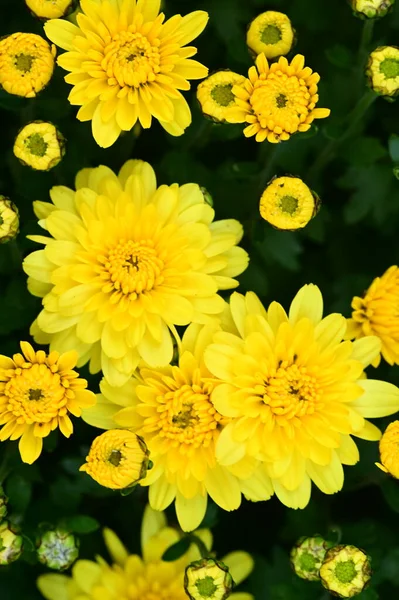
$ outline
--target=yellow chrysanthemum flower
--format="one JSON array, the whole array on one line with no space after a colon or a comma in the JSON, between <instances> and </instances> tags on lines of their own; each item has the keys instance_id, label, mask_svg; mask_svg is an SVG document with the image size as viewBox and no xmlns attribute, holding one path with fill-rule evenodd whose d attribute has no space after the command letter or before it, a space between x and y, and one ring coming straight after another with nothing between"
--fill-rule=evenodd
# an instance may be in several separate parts
<instances>
[{"instance_id":1,"label":"yellow chrysanthemum flower","mask_svg":"<svg viewBox=\"0 0 399 600\"><path fill-rule=\"evenodd\" d=\"M232 92L233 85L242 85L245 81L245 77L229 70L222 70L213 74L198 85L197 92L197 97L200 104L202 112L207 116L218 122L225 122L228 114L232 107L237 106L234 94Z\"/></svg>"},{"instance_id":2,"label":"yellow chrysanthemum flower","mask_svg":"<svg viewBox=\"0 0 399 600\"><path fill-rule=\"evenodd\" d=\"M364 378L364 369L380 353L380 341L375 337L367 337L355 342L343 341L347 320L339 313L322 318L323 302L320 291L315 285L307 285L300 290L292 302L288 316L280 304L273 302L266 311L254 293L243 296L234 292L230 301L231 315L237 329L237 334L215 333L213 343L205 351L205 363L212 374L225 382L213 390L211 400L217 411L231 420L222 431L216 444L216 456L220 464L228 466L245 457L252 457L263 461L262 467L272 480L274 491L282 503L293 508L303 508L309 503L312 480L323 493L332 494L342 489L344 478L343 464L354 465L359 459L358 449L351 436L372 440L380 440L380 429L364 419L386 416L399 411L399 389L391 384Z\"/></svg>"},{"instance_id":3,"label":"yellow chrysanthemum flower","mask_svg":"<svg viewBox=\"0 0 399 600\"><path fill-rule=\"evenodd\" d=\"M8 93L29 98L35 97L49 82L53 74L54 68L55 47L49 45L47 41L35 34L27 33L15 33L0 40L0 85Z\"/></svg>"},{"instance_id":4,"label":"yellow chrysanthemum flower","mask_svg":"<svg viewBox=\"0 0 399 600\"><path fill-rule=\"evenodd\" d=\"M179 90L190 90L189 80L205 78L209 70L198 62L191 59L197 52L195 47L186 45L197 37L206 26L208 15L205 11L195 11L183 17L176 15L165 22L165 14L159 14L160 0L121 0L111 3L106 0L80 0L82 13L76 16L78 26L63 20L52 20L46 23L45 32L49 39L68 52L59 57L58 64L71 73L64 79L74 86L69 96L70 104L81 106L76 117L82 121L92 121L93 136L100 146L109 147L116 141L122 131L130 131L138 120L144 128L150 128L153 117L157 119L169 134L176 136L182 135L192 121L189 106Z\"/></svg>"},{"instance_id":5,"label":"yellow chrysanthemum flower","mask_svg":"<svg viewBox=\"0 0 399 600\"><path fill-rule=\"evenodd\" d=\"M121 386L129 380L141 358L152 367L168 365L172 359L175 325L187 325L192 322L207 322L223 310L224 302L218 294L218 289L228 289L238 284L234 277L244 271L248 263L248 253L236 246L243 234L242 226L235 220L213 221L215 212L207 203L198 185L192 184L157 187L155 173L148 163L132 160L126 163L117 177L109 168L85 169L77 175L76 192L65 187L54 187L50 193L54 204L35 202L35 209L41 224L52 237L32 236L34 240L46 244L46 249L32 253L24 260L24 269L30 277L28 283L31 293L43 298L43 308L32 328L32 334L39 343L51 343L51 349L62 351L76 349L79 355L79 367L89 361L92 373L102 370L112 385Z\"/></svg>"},{"instance_id":6,"label":"yellow chrysanthemum flower","mask_svg":"<svg viewBox=\"0 0 399 600\"><path fill-rule=\"evenodd\" d=\"M293 46L295 37L295 33L290 20L286 14L275 11L266 11L255 18L251 23L248 29L247 36L247 46L256 56L263 53L267 59L272 59L289 53Z\"/></svg>"},{"instance_id":7,"label":"yellow chrysanthemum flower","mask_svg":"<svg viewBox=\"0 0 399 600\"><path fill-rule=\"evenodd\" d=\"M54 125L50 122L36 121L24 126L19 132L15 140L13 151L15 156L20 160L22 164L29 166L34 169L46 171L55 167L61 160L65 152L64 147L64 138Z\"/></svg>"},{"instance_id":8,"label":"yellow chrysanthemum flower","mask_svg":"<svg viewBox=\"0 0 399 600\"><path fill-rule=\"evenodd\" d=\"M399 364L399 317L397 309L399 301L399 267L391 266L382 276L375 279L362 297L354 297L351 305L353 309L352 318L348 320L348 324L346 338L351 339L359 339L365 336L375 335L381 339L381 352L372 363L376 368L379 364L382 356L389 365Z\"/></svg>"},{"instance_id":9,"label":"yellow chrysanthemum flower","mask_svg":"<svg viewBox=\"0 0 399 600\"><path fill-rule=\"evenodd\" d=\"M55 19L67 16L71 12L72 12L76 4L76 0L25 0L26 5L34 15L42 19Z\"/></svg>"},{"instance_id":10,"label":"yellow chrysanthemum flower","mask_svg":"<svg viewBox=\"0 0 399 600\"><path fill-rule=\"evenodd\" d=\"M15 204L9 199L0 194L0 244L5 243L15 238L19 231L19 212Z\"/></svg>"},{"instance_id":11,"label":"yellow chrysanthemum flower","mask_svg":"<svg viewBox=\"0 0 399 600\"><path fill-rule=\"evenodd\" d=\"M87 389L87 381L79 378L78 373L73 370L77 360L77 352L71 351L60 356L58 352L52 352L48 356L41 350L36 352L28 342L20 342L22 354L16 354L11 358L0 354L0 422L2 426L0 433L0 441L20 439L19 449L23 462L31 464L38 458L42 450L43 440L52 431L58 428L65 437L69 437L74 430L69 414L80 417L83 408L87 408L95 404L95 395Z\"/></svg>"},{"instance_id":12,"label":"yellow chrysanthemum flower","mask_svg":"<svg viewBox=\"0 0 399 600\"><path fill-rule=\"evenodd\" d=\"M335 596L342 598L350 598L356 596L362 592L371 579L371 570L370 559L364 551L352 545L338 545L327 551L324 561L320 569L320 576L323 586Z\"/></svg>"},{"instance_id":13,"label":"yellow chrysanthemum flower","mask_svg":"<svg viewBox=\"0 0 399 600\"><path fill-rule=\"evenodd\" d=\"M101 485L113 489L122 489L136 485L146 475L149 464L149 453L145 443L140 437L128 430L117 429L108 431L95 438L92 444L85 463L79 470L85 472Z\"/></svg>"},{"instance_id":14,"label":"yellow chrysanthemum flower","mask_svg":"<svg viewBox=\"0 0 399 600\"><path fill-rule=\"evenodd\" d=\"M235 583L230 573L228 568L223 562L210 558L205 558L193 562L186 567L184 581L184 588L190 600L225 600L230 596Z\"/></svg>"},{"instance_id":15,"label":"yellow chrysanthemum flower","mask_svg":"<svg viewBox=\"0 0 399 600\"><path fill-rule=\"evenodd\" d=\"M278 229L285 230L295 230L305 227L312 218L317 214L320 204L319 197L299 178L290 175L281 177L275 177L267 186L261 197L259 207L261 216L273 226Z\"/></svg>"},{"instance_id":16,"label":"yellow chrysanthemum flower","mask_svg":"<svg viewBox=\"0 0 399 600\"><path fill-rule=\"evenodd\" d=\"M305 58L301 55L296 55L289 65L286 57L280 57L279 61L270 65L263 53L256 58L256 65L249 68L248 77L243 86L234 86L232 90L235 96L238 107L230 110L227 120L231 123L247 123L244 133L246 137L255 136L256 142L262 142L266 140L271 143L278 143L289 139L292 134L309 130L314 119L329 117L330 109L315 108L319 98L317 85L321 77L305 66Z\"/></svg>"},{"instance_id":17,"label":"yellow chrysanthemum flower","mask_svg":"<svg viewBox=\"0 0 399 600\"><path fill-rule=\"evenodd\" d=\"M241 493L253 500L269 499L273 491L269 478L264 474L255 471L257 464L256 459L245 459L231 468L217 465L215 449L223 427L230 420L221 416L213 406L210 399L212 392L220 383L210 373L203 361L204 349L211 343L218 326L203 326L192 324L187 329L180 344L179 358L176 365L154 370L144 365L123 388L113 388L103 380L97 406L84 412L84 420L90 424L102 428L111 429L117 426L131 429L143 438L149 450L153 467L141 484L149 487L149 498L151 506L157 510L163 510L175 500L177 517L183 530L190 531L199 526L205 514L208 493L221 508L231 511L238 508L241 501Z\"/></svg>"},{"instance_id":18,"label":"yellow chrysanthemum flower","mask_svg":"<svg viewBox=\"0 0 399 600\"><path fill-rule=\"evenodd\" d=\"M118 600L123 597L132 600L153 600L157 598L164 600L187 600L184 588L184 573L187 565L201 557L197 548L193 543L187 552L178 560L165 562L161 559L166 550L181 539L181 532L168 526L164 514L156 512L147 507L144 513L141 534L142 558L137 555L130 555L124 545L110 529L104 529L104 540L113 562L110 566L99 556L96 562L85 560L79 560L72 569L72 577L58 574L44 574L39 577L37 583L39 589L46 600ZM231 553L223 558L223 562L227 565L237 583L243 581L253 570L253 560L248 553L238 551ZM200 530L195 533L209 550L212 545L212 533L208 530ZM238 593L231 596L232 600L253 600L253 595L245 593Z\"/></svg>"},{"instance_id":19,"label":"yellow chrysanthemum flower","mask_svg":"<svg viewBox=\"0 0 399 600\"><path fill-rule=\"evenodd\" d=\"M379 446L381 463L376 463L378 467L386 473L390 474L397 479L399 479L399 421L395 421L389 424L382 437Z\"/></svg>"},{"instance_id":20,"label":"yellow chrysanthemum flower","mask_svg":"<svg viewBox=\"0 0 399 600\"><path fill-rule=\"evenodd\" d=\"M374 91L380 95L390 98L396 97L399 93L399 48L392 46L382 46L373 51L370 55L366 71L369 81L369 85Z\"/></svg>"},{"instance_id":21,"label":"yellow chrysanthemum flower","mask_svg":"<svg viewBox=\"0 0 399 600\"><path fill-rule=\"evenodd\" d=\"M349 0L352 7L355 13L355 15L361 18L376 18L385 16L389 12L393 6L396 0Z\"/></svg>"}]
</instances>

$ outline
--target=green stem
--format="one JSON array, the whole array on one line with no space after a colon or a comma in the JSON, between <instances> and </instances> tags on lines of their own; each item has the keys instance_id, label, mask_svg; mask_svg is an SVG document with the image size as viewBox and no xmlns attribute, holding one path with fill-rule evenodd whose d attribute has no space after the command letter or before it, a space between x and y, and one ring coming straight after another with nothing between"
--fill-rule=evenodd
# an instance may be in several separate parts
<instances>
[{"instance_id":1,"label":"green stem","mask_svg":"<svg viewBox=\"0 0 399 600\"><path fill-rule=\"evenodd\" d=\"M260 150L259 155L259 159L263 167L259 174L259 189L260 193L262 193L267 184L272 177L281 144L271 144L268 142L264 142Z\"/></svg>"},{"instance_id":2,"label":"green stem","mask_svg":"<svg viewBox=\"0 0 399 600\"><path fill-rule=\"evenodd\" d=\"M358 62L362 68L372 40L373 35L374 23L374 19L366 19L364 22L362 33L359 46L358 55Z\"/></svg>"},{"instance_id":3,"label":"green stem","mask_svg":"<svg viewBox=\"0 0 399 600\"><path fill-rule=\"evenodd\" d=\"M11 467L9 465L9 460L12 451L10 447L12 445L8 444L7 444L4 450L0 464L0 485L3 485L4 482L7 477L11 471Z\"/></svg>"},{"instance_id":4,"label":"green stem","mask_svg":"<svg viewBox=\"0 0 399 600\"><path fill-rule=\"evenodd\" d=\"M209 551L204 543L198 536L194 535L189 535L190 540L196 545L199 551L202 558L206 558L209 557L210 552Z\"/></svg>"}]
</instances>

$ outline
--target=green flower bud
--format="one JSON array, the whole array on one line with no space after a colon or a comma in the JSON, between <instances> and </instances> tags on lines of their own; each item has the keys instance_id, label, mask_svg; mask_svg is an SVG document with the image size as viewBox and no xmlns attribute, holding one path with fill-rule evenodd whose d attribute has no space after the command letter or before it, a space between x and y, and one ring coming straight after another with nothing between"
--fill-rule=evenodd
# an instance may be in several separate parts
<instances>
[{"instance_id":1,"label":"green flower bud","mask_svg":"<svg viewBox=\"0 0 399 600\"><path fill-rule=\"evenodd\" d=\"M360 18L368 18L370 19L383 17L390 11L394 4L396 0L349 0L352 7L354 11L354 14Z\"/></svg>"},{"instance_id":2,"label":"green flower bud","mask_svg":"<svg viewBox=\"0 0 399 600\"><path fill-rule=\"evenodd\" d=\"M187 566L185 571L184 586L186 593L191 600L224 600L229 597L234 586L234 582L229 572L228 568L223 562L210 558L205 558L200 560L192 562Z\"/></svg>"},{"instance_id":3,"label":"green flower bud","mask_svg":"<svg viewBox=\"0 0 399 600\"><path fill-rule=\"evenodd\" d=\"M7 513L7 505L8 499L4 492L3 488L0 484L0 522L6 517Z\"/></svg>"},{"instance_id":4,"label":"green flower bud","mask_svg":"<svg viewBox=\"0 0 399 600\"><path fill-rule=\"evenodd\" d=\"M0 565L7 565L19 559L23 550L23 538L13 530L7 521L4 521L0 526Z\"/></svg>"},{"instance_id":5,"label":"green flower bud","mask_svg":"<svg viewBox=\"0 0 399 600\"><path fill-rule=\"evenodd\" d=\"M328 550L320 570L320 576L323 586L331 593L341 598L350 598L361 593L371 579L371 570L370 559L364 551L352 545L339 545Z\"/></svg>"},{"instance_id":6,"label":"green flower bud","mask_svg":"<svg viewBox=\"0 0 399 600\"><path fill-rule=\"evenodd\" d=\"M320 580L319 571L324 559L325 555L328 549L332 547L332 543L325 540L320 535L316 535L312 537L303 537L299 539L296 545L292 548L290 556L291 565L296 574L301 578L311 581Z\"/></svg>"},{"instance_id":7,"label":"green flower bud","mask_svg":"<svg viewBox=\"0 0 399 600\"><path fill-rule=\"evenodd\" d=\"M213 202L213 199L211 195L207 190L205 187L201 187L200 189L203 195L205 202L211 206L212 208L214 204Z\"/></svg>"},{"instance_id":8,"label":"green flower bud","mask_svg":"<svg viewBox=\"0 0 399 600\"><path fill-rule=\"evenodd\" d=\"M15 238L19 231L19 211L13 202L0 194L0 243L5 243Z\"/></svg>"},{"instance_id":9,"label":"green flower bud","mask_svg":"<svg viewBox=\"0 0 399 600\"><path fill-rule=\"evenodd\" d=\"M79 553L79 543L74 535L61 529L48 531L43 535L37 549L37 556L40 562L49 568L60 571L67 569L73 564L78 557Z\"/></svg>"}]
</instances>

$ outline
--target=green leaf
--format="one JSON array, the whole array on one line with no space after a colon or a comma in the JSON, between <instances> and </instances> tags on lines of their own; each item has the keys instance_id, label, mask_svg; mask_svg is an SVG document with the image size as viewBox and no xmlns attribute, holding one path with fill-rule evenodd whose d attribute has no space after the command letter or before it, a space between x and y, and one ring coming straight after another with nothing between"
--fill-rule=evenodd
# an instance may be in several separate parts
<instances>
[{"instance_id":1,"label":"green leaf","mask_svg":"<svg viewBox=\"0 0 399 600\"><path fill-rule=\"evenodd\" d=\"M171 546L166 550L162 556L162 560L167 562L171 562L177 560L183 556L188 550L191 544L191 541L188 535Z\"/></svg>"},{"instance_id":2,"label":"green leaf","mask_svg":"<svg viewBox=\"0 0 399 600\"><path fill-rule=\"evenodd\" d=\"M275 262L289 270L294 271L299 270L300 266L298 258L302 251L302 246L297 234L293 232L275 230L269 227L262 243L256 245L264 258L268 262Z\"/></svg>"},{"instance_id":3,"label":"green leaf","mask_svg":"<svg viewBox=\"0 0 399 600\"><path fill-rule=\"evenodd\" d=\"M75 515L77 516L68 517L64 522L67 530L73 533L82 534L86 534L91 533L99 529L100 523L95 519L89 516L85 515Z\"/></svg>"},{"instance_id":4,"label":"green leaf","mask_svg":"<svg viewBox=\"0 0 399 600\"><path fill-rule=\"evenodd\" d=\"M399 513L399 482L391 477L387 476L381 483L381 490L386 501L390 507L393 511Z\"/></svg>"},{"instance_id":5,"label":"green leaf","mask_svg":"<svg viewBox=\"0 0 399 600\"><path fill-rule=\"evenodd\" d=\"M30 503L32 494L32 484L19 474L15 473L9 476L6 482L5 488L9 501L9 505L12 511L16 513L24 513Z\"/></svg>"},{"instance_id":6,"label":"green leaf","mask_svg":"<svg viewBox=\"0 0 399 600\"><path fill-rule=\"evenodd\" d=\"M399 163L399 136L395 134L392 134L389 139L389 151L391 158L394 163Z\"/></svg>"},{"instance_id":7,"label":"green leaf","mask_svg":"<svg viewBox=\"0 0 399 600\"><path fill-rule=\"evenodd\" d=\"M337 67L345 69L349 69L353 67L353 59L354 61L353 53L345 46L341 44L336 44L331 47L326 49L325 53L330 63Z\"/></svg>"}]
</instances>

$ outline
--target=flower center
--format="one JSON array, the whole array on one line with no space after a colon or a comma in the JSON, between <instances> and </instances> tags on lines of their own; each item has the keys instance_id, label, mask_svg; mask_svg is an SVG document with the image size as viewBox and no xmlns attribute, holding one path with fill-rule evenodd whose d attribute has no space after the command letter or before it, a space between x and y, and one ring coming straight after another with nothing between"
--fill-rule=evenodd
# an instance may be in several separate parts
<instances>
[{"instance_id":1,"label":"flower center","mask_svg":"<svg viewBox=\"0 0 399 600\"><path fill-rule=\"evenodd\" d=\"M293 215L297 210L298 206L298 201L295 197L287 195L282 197L280 203L280 207L282 211L289 214L289 215Z\"/></svg>"},{"instance_id":2,"label":"flower center","mask_svg":"<svg viewBox=\"0 0 399 600\"><path fill-rule=\"evenodd\" d=\"M29 393L29 400L33 401L37 401L44 397L41 389L30 389L28 393Z\"/></svg>"},{"instance_id":3,"label":"flower center","mask_svg":"<svg viewBox=\"0 0 399 600\"><path fill-rule=\"evenodd\" d=\"M33 56L21 53L15 56L15 61L14 63L16 68L20 71L24 73L29 73L27 72L31 71L32 66L35 59Z\"/></svg>"},{"instance_id":4,"label":"flower center","mask_svg":"<svg viewBox=\"0 0 399 600\"><path fill-rule=\"evenodd\" d=\"M36 156L42 157L45 156L48 146L48 145L44 140L43 136L37 133L34 133L25 140L25 144L30 153Z\"/></svg>"},{"instance_id":5,"label":"flower center","mask_svg":"<svg viewBox=\"0 0 399 600\"><path fill-rule=\"evenodd\" d=\"M306 367L299 367L295 363L290 365L285 361L280 363L279 367L273 371L264 383L263 392L263 400L270 408L275 416L283 416L289 419L296 416L300 417L305 415L314 413L316 403L318 399L318 387L315 378L308 374Z\"/></svg>"},{"instance_id":6,"label":"flower center","mask_svg":"<svg viewBox=\"0 0 399 600\"><path fill-rule=\"evenodd\" d=\"M380 67L380 71L384 74L387 79L395 78L399 76L399 60L394 59L390 58L386 58L381 62Z\"/></svg>"},{"instance_id":7,"label":"flower center","mask_svg":"<svg viewBox=\"0 0 399 600\"><path fill-rule=\"evenodd\" d=\"M221 106L226 107L235 101L235 97L232 91L233 84L219 84L214 87L211 92L211 96L215 102Z\"/></svg>"},{"instance_id":8,"label":"flower center","mask_svg":"<svg viewBox=\"0 0 399 600\"><path fill-rule=\"evenodd\" d=\"M261 33L261 41L265 44L270 45L277 44L282 38L282 34L280 28L275 25L270 25L269 23Z\"/></svg>"},{"instance_id":9,"label":"flower center","mask_svg":"<svg viewBox=\"0 0 399 600\"><path fill-rule=\"evenodd\" d=\"M160 70L161 56L159 50L160 42L157 38L150 43L147 37L138 32L134 33L127 31L122 31L113 37L111 42L105 47L103 60L101 64L102 67L109 77L108 83L111 85L119 84L120 88L125 86L137 88L150 81L154 81Z\"/></svg>"},{"instance_id":10,"label":"flower center","mask_svg":"<svg viewBox=\"0 0 399 600\"><path fill-rule=\"evenodd\" d=\"M216 586L212 577L206 576L205 578L199 579L195 582L199 595L204 598L208 598L212 597L217 590L217 586Z\"/></svg>"},{"instance_id":11,"label":"flower center","mask_svg":"<svg viewBox=\"0 0 399 600\"><path fill-rule=\"evenodd\" d=\"M118 450L112 450L109 456L108 460L113 466L117 467L119 466L122 459L122 453Z\"/></svg>"},{"instance_id":12,"label":"flower center","mask_svg":"<svg viewBox=\"0 0 399 600\"><path fill-rule=\"evenodd\" d=\"M162 272L164 267L163 261L158 257L152 240L138 242L128 241L126 242L122 241L114 248L109 251L107 260L103 266L104 268L103 278L108 279L108 283L103 288L103 292L118 291L125 295L130 295L134 298L143 292L149 291L163 282Z\"/></svg>"},{"instance_id":13,"label":"flower center","mask_svg":"<svg viewBox=\"0 0 399 600\"><path fill-rule=\"evenodd\" d=\"M301 556L300 558L299 565L302 570L306 572L310 571L311 572L315 570L316 566L316 562L317 562L314 556L308 552L304 552Z\"/></svg>"},{"instance_id":14,"label":"flower center","mask_svg":"<svg viewBox=\"0 0 399 600\"><path fill-rule=\"evenodd\" d=\"M335 575L340 582L344 584L350 584L357 575L357 573L353 559L347 561L342 561L338 562L336 566L334 571Z\"/></svg>"}]
</instances>

